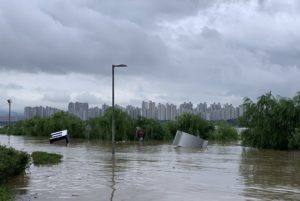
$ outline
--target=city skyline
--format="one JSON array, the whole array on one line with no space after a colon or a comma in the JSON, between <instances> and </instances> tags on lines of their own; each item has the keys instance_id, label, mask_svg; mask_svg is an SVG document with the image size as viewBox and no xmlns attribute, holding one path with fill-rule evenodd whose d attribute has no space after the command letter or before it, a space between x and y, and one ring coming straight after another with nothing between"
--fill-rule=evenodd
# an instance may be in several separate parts
<instances>
[{"instance_id":1,"label":"city skyline","mask_svg":"<svg viewBox=\"0 0 300 201\"><path fill-rule=\"evenodd\" d=\"M93 105L111 102L111 65L125 64L129 67L115 70L115 102L120 105L139 105L142 100L149 100L165 103L171 100L175 105L185 101L210 103L214 102L240 104L245 96L254 100L261 95L270 91L275 95L292 98L300 89L300 54L298 45L300 38L300 2L296 0L276 1L255 0L251 1L202 0L162 1L133 1L125 0L121 2L114 0L108 2L91 0L68 1L37 1L33 0L23 1L12 0L0 2L0 111L7 111L7 99L13 99L12 111L22 111L25 106L42 104L64 109L65 103L71 101L88 102Z\"/></svg>"},{"instance_id":2,"label":"city skyline","mask_svg":"<svg viewBox=\"0 0 300 201\"><path fill-rule=\"evenodd\" d=\"M219 103L213 103L209 105L205 102L203 103L199 103L195 106L190 102L185 102L177 106L177 105L170 103L157 103L153 101L142 101L141 105L140 107L136 106L128 105L124 107L119 105L115 106L127 113L131 117L136 119L140 116L150 119L150 118L163 121L168 120L176 120L177 117L185 113L189 113L193 114L198 115L207 120L217 121L218 120L226 120L235 119L243 115L244 110L242 105L235 107L232 104L226 103L222 105ZM24 109L24 118L27 119L35 117L49 117L56 113L61 111L65 111L78 117L83 120L103 116L107 109L111 106L104 104L101 106L94 106L90 107L88 103L74 102L69 102L66 110L61 110L56 108L39 106L31 107L27 105Z\"/></svg>"}]
</instances>

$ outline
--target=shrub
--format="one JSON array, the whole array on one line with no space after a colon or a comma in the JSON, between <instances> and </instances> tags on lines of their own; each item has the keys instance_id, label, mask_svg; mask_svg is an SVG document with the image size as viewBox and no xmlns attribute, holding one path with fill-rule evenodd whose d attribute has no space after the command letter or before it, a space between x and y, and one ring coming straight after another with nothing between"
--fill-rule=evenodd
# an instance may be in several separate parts
<instances>
[{"instance_id":1,"label":"shrub","mask_svg":"<svg viewBox=\"0 0 300 201\"><path fill-rule=\"evenodd\" d=\"M56 164L60 163L62 158L62 155L53 153L42 152L40 151L36 151L31 154L31 156L33 160L33 164L36 165L41 165Z\"/></svg>"},{"instance_id":2,"label":"shrub","mask_svg":"<svg viewBox=\"0 0 300 201\"><path fill-rule=\"evenodd\" d=\"M0 201L8 201L12 200L12 194L10 189L0 184Z\"/></svg>"},{"instance_id":3,"label":"shrub","mask_svg":"<svg viewBox=\"0 0 300 201\"><path fill-rule=\"evenodd\" d=\"M220 122L217 126L217 130L216 128L213 132L212 131L209 137L210 140L214 140L223 142L236 141L237 141L239 137L237 131L232 127L224 122Z\"/></svg>"},{"instance_id":4,"label":"shrub","mask_svg":"<svg viewBox=\"0 0 300 201\"><path fill-rule=\"evenodd\" d=\"M13 148L9 148L0 145L0 183L6 182L8 178L20 174L26 167L29 161L29 156L26 152L18 151Z\"/></svg>"},{"instance_id":5,"label":"shrub","mask_svg":"<svg viewBox=\"0 0 300 201\"><path fill-rule=\"evenodd\" d=\"M177 118L176 123L177 130L180 130L194 135L199 136L204 139L208 139L209 137L210 131L211 133L214 129L213 125L211 123L197 115L192 114L188 113L186 113L182 115Z\"/></svg>"}]
</instances>

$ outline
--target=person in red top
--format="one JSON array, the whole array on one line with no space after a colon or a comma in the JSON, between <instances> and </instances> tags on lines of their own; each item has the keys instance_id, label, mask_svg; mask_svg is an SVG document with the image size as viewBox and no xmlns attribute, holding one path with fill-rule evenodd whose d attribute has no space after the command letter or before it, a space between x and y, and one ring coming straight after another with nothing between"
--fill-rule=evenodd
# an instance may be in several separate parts
<instances>
[{"instance_id":1,"label":"person in red top","mask_svg":"<svg viewBox=\"0 0 300 201\"><path fill-rule=\"evenodd\" d=\"M144 130L142 128L138 127L137 127L136 131L136 135L139 140L142 141L144 140L145 134Z\"/></svg>"}]
</instances>

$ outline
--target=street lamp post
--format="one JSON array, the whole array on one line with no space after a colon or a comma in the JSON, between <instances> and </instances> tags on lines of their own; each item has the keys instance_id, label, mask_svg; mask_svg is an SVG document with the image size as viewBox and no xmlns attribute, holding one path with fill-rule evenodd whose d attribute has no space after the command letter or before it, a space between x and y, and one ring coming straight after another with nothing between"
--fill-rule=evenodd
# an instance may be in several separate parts
<instances>
[{"instance_id":1,"label":"street lamp post","mask_svg":"<svg viewBox=\"0 0 300 201\"><path fill-rule=\"evenodd\" d=\"M115 107L114 102L114 68L117 67L126 67L128 66L124 64L120 64L118 65L112 65L112 154L115 154L115 120L114 105Z\"/></svg>"},{"instance_id":2,"label":"street lamp post","mask_svg":"<svg viewBox=\"0 0 300 201\"><path fill-rule=\"evenodd\" d=\"M13 100L9 99L7 101L9 105L9 116L8 129L8 134L10 134L10 130L11 120L11 105L12 101Z\"/></svg>"}]
</instances>

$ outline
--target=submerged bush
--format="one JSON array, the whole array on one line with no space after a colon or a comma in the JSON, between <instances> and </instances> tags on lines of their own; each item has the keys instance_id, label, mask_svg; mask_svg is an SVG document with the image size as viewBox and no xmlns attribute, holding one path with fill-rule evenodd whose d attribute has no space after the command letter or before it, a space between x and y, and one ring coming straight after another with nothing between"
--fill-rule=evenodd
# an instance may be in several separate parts
<instances>
[{"instance_id":1,"label":"submerged bush","mask_svg":"<svg viewBox=\"0 0 300 201\"><path fill-rule=\"evenodd\" d=\"M15 176L21 173L26 167L29 161L29 156L26 152L20 151L18 151L13 148L9 148L0 145L0 184L8 180L9 177Z\"/></svg>"},{"instance_id":2,"label":"submerged bush","mask_svg":"<svg viewBox=\"0 0 300 201\"><path fill-rule=\"evenodd\" d=\"M40 151L36 151L31 154L31 156L33 160L33 164L36 165L41 165L56 164L60 163L62 158L62 155L53 153L42 152Z\"/></svg>"},{"instance_id":3,"label":"submerged bush","mask_svg":"<svg viewBox=\"0 0 300 201\"><path fill-rule=\"evenodd\" d=\"M85 136L85 125L83 121L77 117L66 112L60 112L53 114L51 117L45 118L36 117L17 122L16 124L12 126L11 133L11 134L16 135L39 136L50 136L51 133L67 129L70 136L70 137L79 138L84 138Z\"/></svg>"},{"instance_id":4,"label":"submerged bush","mask_svg":"<svg viewBox=\"0 0 300 201\"><path fill-rule=\"evenodd\" d=\"M232 127L224 122L220 122L219 124L218 122L217 128L212 132L211 133L209 137L209 140L214 140L224 142L237 141L239 139L238 132Z\"/></svg>"},{"instance_id":5,"label":"submerged bush","mask_svg":"<svg viewBox=\"0 0 300 201\"><path fill-rule=\"evenodd\" d=\"M8 189L10 188L4 186L0 184L0 201L8 201L12 200L12 196L11 189Z\"/></svg>"},{"instance_id":6,"label":"submerged bush","mask_svg":"<svg viewBox=\"0 0 300 201\"><path fill-rule=\"evenodd\" d=\"M210 134L214 129L213 125L211 123L197 115L192 114L188 113L184 113L184 114L178 117L176 121L176 126L178 131L179 130L198 136L204 139L208 139Z\"/></svg>"}]
</instances>

